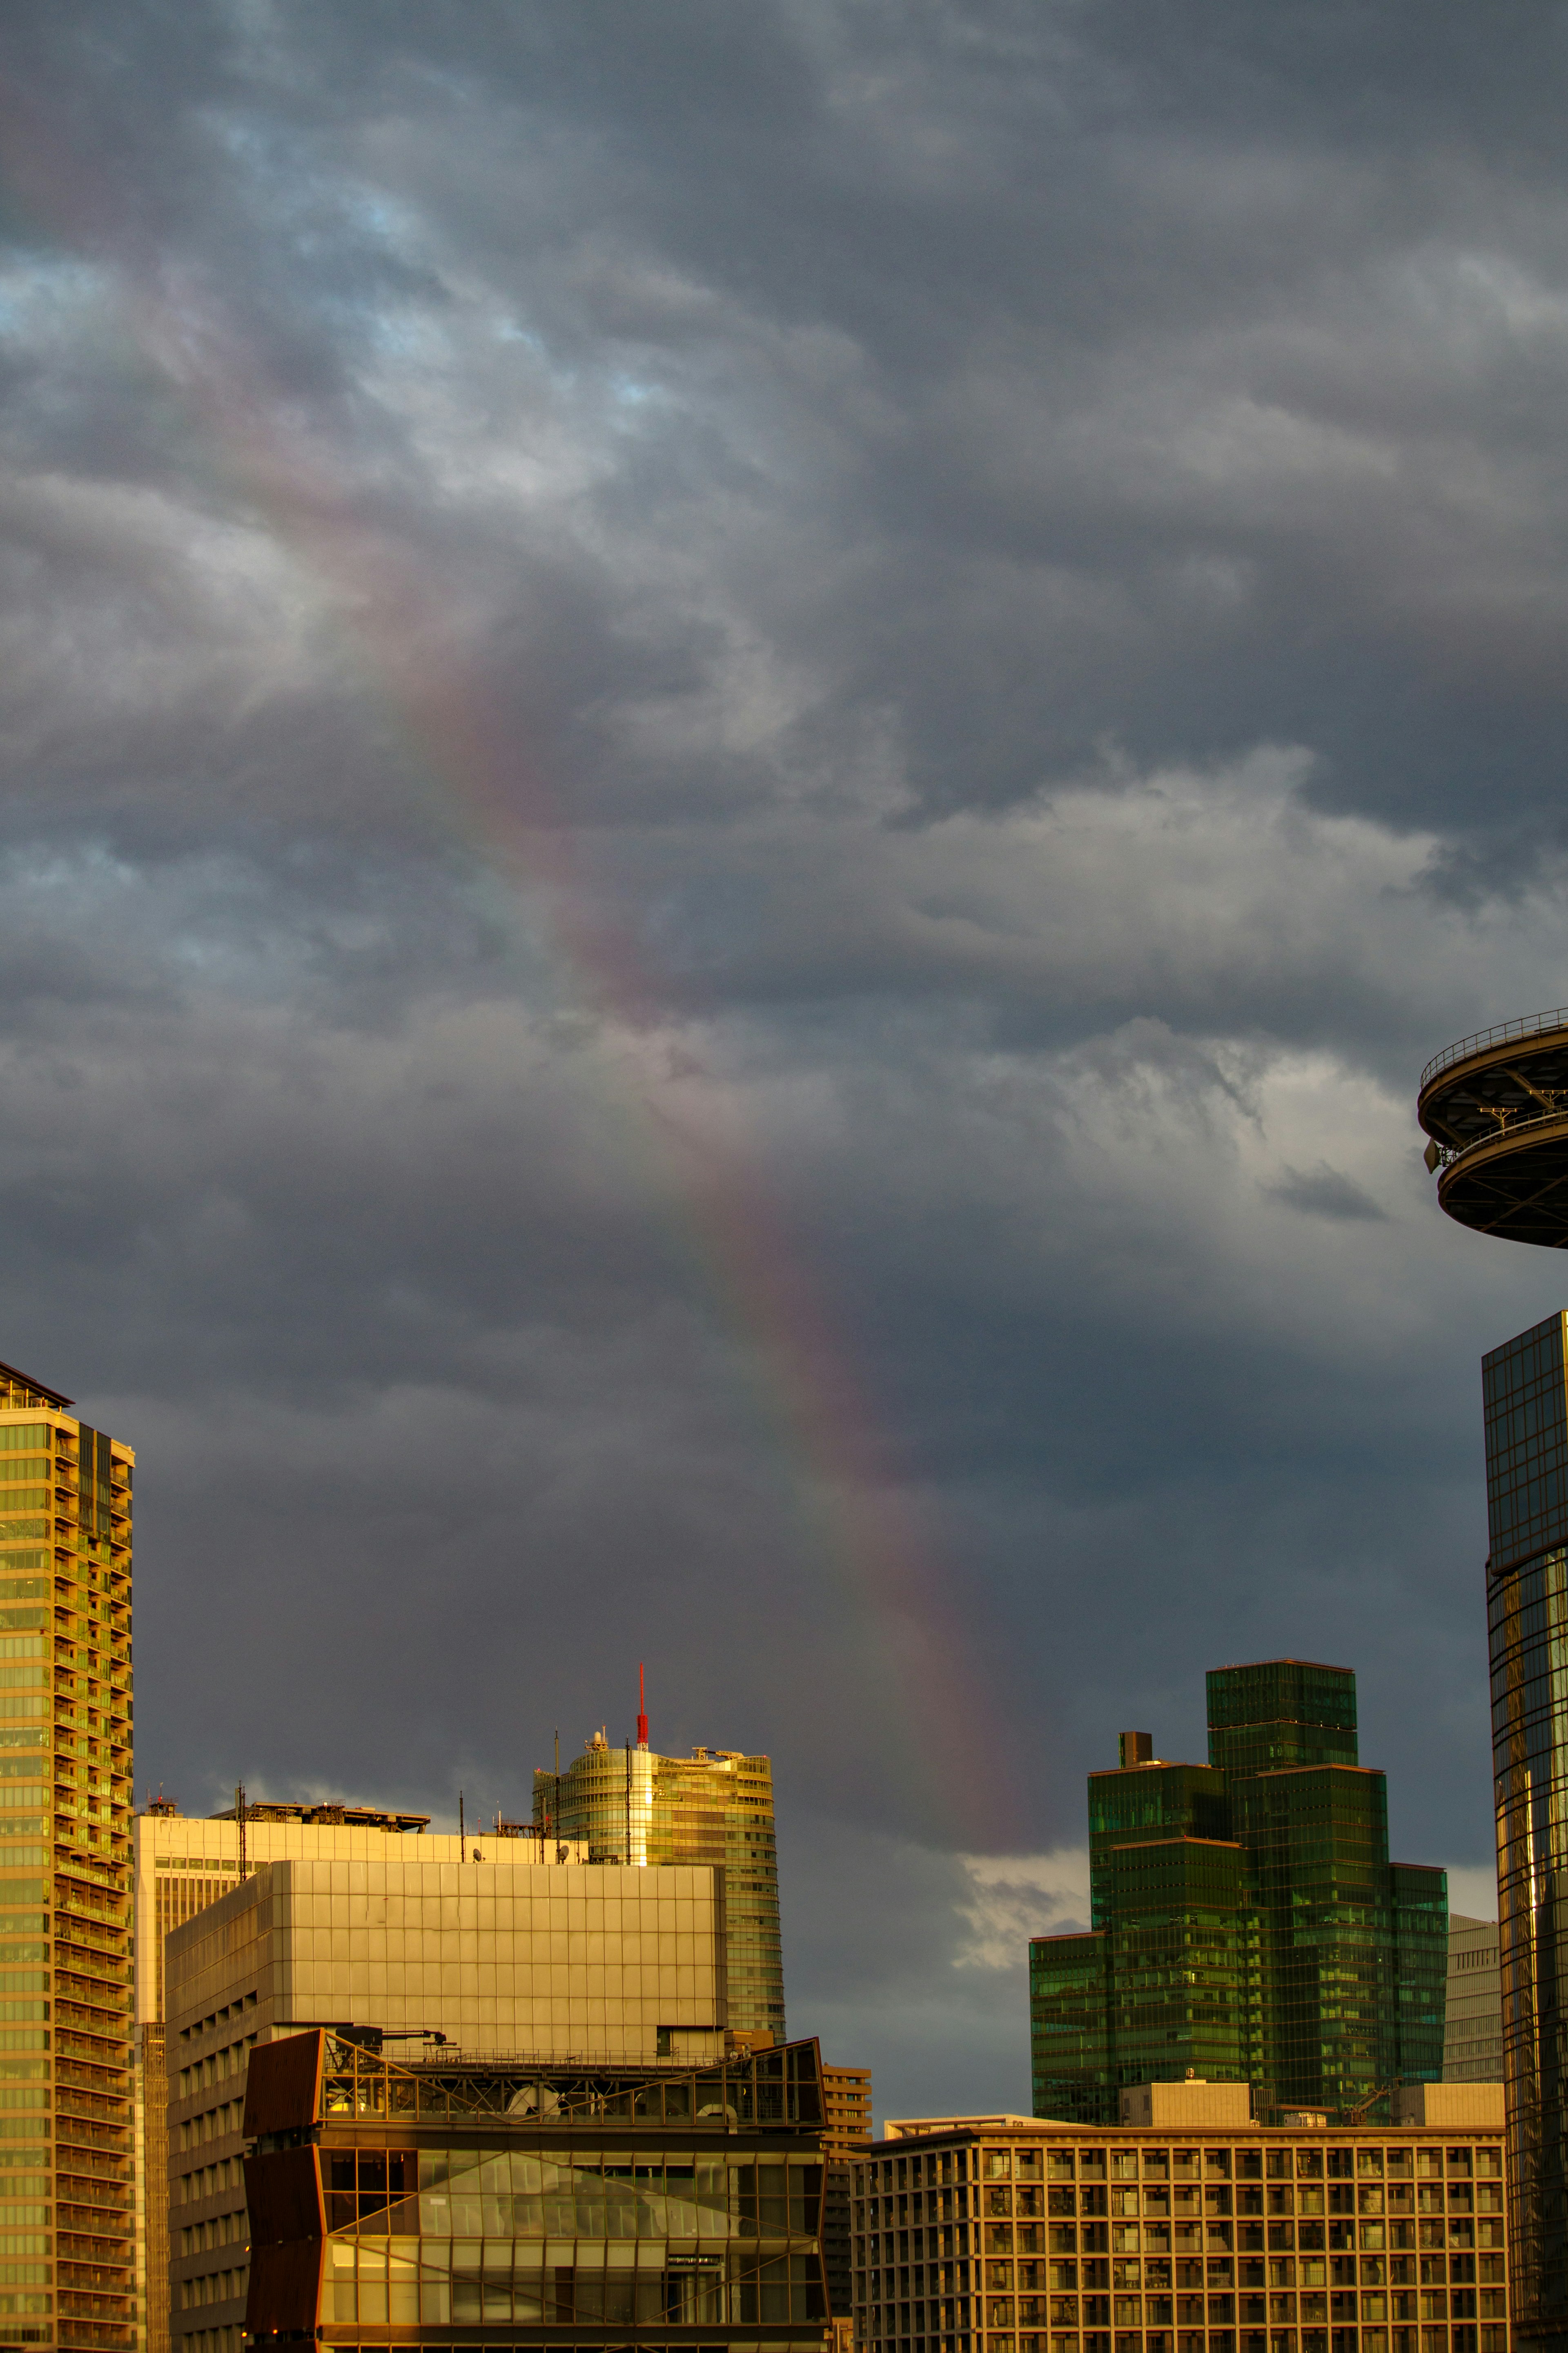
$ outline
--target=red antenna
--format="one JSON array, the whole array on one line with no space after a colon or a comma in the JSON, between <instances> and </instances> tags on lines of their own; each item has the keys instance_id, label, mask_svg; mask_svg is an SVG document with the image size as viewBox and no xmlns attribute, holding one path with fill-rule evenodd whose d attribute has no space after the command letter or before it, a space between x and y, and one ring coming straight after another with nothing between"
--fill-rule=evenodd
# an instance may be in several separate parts
<instances>
[{"instance_id":1,"label":"red antenna","mask_svg":"<svg viewBox=\"0 0 1568 2353\"><path fill-rule=\"evenodd\" d=\"M646 1711L643 1662L639 1662L639 1704L637 1718L637 1745L640 1749L647 1749L648 1746L648 1722Z\"/></svg>"}]
</instances>

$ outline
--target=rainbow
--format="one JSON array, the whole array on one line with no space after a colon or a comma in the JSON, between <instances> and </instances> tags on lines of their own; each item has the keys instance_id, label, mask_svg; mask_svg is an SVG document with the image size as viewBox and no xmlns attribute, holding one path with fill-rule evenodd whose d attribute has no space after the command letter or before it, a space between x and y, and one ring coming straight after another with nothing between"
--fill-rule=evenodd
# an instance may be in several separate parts
<instances>
[{"instance_id":1,"label":"rainbow","mask_svg":"<svg viewBox=\"0 0 1568 2353\"><path fill-rule=\"evenodd\" d=\"M506 715L448 629L438 588L412 548L354 501L332 450L308 434L209 290L172 278L149 241L118 226L135 213L85 174L58 132L13 91L0 90L0 129L12 185L37 214L118 280L135 342L178 394L231 479L306 575L357 650L367 684L392 710L440 813L510 885L516 908L531 912L562 982L606 1032L633 1044L606 1061L674 1229L752 1370L755 1407L783 1449L810 1549L828 1571L819 1635L823 1650L853 1658L871 1783L914 1792L932 1842L993 1849L1016 1842L1010 1779L1000 1768L995 1710L982 1705L967 1628L953 1601L952 1575L848 1345L745 1137L678 1113L658 1057L639 1049L670 1023L675 995L589 873L581 843L536 765L521 757Z\"/></svg>"}]
</instances>

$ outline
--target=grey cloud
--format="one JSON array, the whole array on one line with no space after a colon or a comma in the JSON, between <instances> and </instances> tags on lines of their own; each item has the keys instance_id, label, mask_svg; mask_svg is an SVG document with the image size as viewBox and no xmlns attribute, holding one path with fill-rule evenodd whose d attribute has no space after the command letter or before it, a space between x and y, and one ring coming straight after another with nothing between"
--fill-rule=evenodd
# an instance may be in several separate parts
<instances>
[{"instance_id":1,"label":"grey cloud","mask_svg":"<svg viewBox=\"0 0 1568 2353\"><path fill-rule=\"evenodd\" d=\"M1288 1166L1279 1181L1269 1188L1273 1198L1303 1213L1339 1221L1383 1221L1387 1215L1360 1184L1325 1163L1321 1163L1307 1172Z\"/></svg>"},{"instance_id":2,"label":"grey cloud","mask_svg":"<svg viewBox=\"0 0 1568 2353\"><path fill-rule=\"evenodd\" d=\"M1483 1861L1489 1831L1476 1353L1557 1303L1552 1264L1442 1226L1414 1149L1413 1075L1447 1037L1563 995L1561 384L1568 348L1562 8L1223 5L669 5L57 0L9 11L0 433L0 1057L7 1360L32 1366L139 1446L141 1773L205 1804L240 1778L431 1807L519 1805L547 1740L629 1714L632 1665L648 1660L662 1737L768 1746L783 1799L794 2022L881 2069L884 2110L1026 2103L1022 1977L958 1968L964 1852L1028 1854L1081 1835L1082 1775L1126 1720L1199 1752L1202 1667L1335 1632L1409 1853ZM857 1544L829 1471L841 1420L910 1558Z\"/></svg>"}]
</instances>

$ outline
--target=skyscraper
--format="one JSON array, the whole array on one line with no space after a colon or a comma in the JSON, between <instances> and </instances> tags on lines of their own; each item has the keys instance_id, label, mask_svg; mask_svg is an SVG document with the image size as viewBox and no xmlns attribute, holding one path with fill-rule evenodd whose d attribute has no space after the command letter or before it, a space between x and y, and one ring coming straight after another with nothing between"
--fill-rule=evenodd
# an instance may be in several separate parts
<instances>
[{"instance_id":1,"label":"skyscraper","mask_svg":"<svg viewBox=\"0 0 1568 2353\"><path fill-rule=\"evenodd\" d=\"M1186 2077L1253 2084L1260 2107L1349 2111L1399 2081L1441 2078L1447 1907L1445 1873L1388 1860L1385 1777L1358 1765L1354 1676L1347 1670L1288 1659L1219 1670L1208 1675L1209 1764L1158 1760L1147 1734L1123 1734L1119 1767L1089 1776L1090 1933L1034 1939L1030 1949L1035 2113L1068 2121L1112 2123L1121 2086Z\"/></svg>"},{"instance_id":2,"label":"skyscraper","mask_svg":"<svg viewBox=\"0 0 1568 2353\"><path fill-rule=\"evenodd\" d=\"M0 2337L6 2344L129 2349L135 2336L131 1949L132 1669L132 1451L74 1417L69 1399L9 1366L0 1366Z\"/></svg>"},{"instance_id":3,"label":"skyscraper","mask_svg":"<svg viewBox=\"0 0 1568 2353\"><path fill-rule=\"evenodd\" d=\"M533 1814L534 1825L587 1841L590 1861L645 1864L706 1863L722 1870L729 2023L732 2031L784 2038L784 2003L771 1766L768 1757L698 1746L688 1758L655 1754L647 1744L646 1715L638 1715L638 1743L613 1748L601 1729L565 1770L535 1769Z\"/></svg>"},{"instance_id":4,"label":"skyscraper","mask_svg":"<svg viewBox=\"0 0 1568 2353\"><path fill-rule=\"evenodd\" d=\"M1517 2276L1517 2323L1523 2341L1561 2343L1568 2331L1568 1703L1563 1663L1568 1654L1568 1321L1561 1312L1483 1357L1483 1376L1490 1552L1488 1569L1506 2094L1509 2121L1512 2256Z\"/></svg>"},{"instance_id":5,"label":"skyscraper","mask_svg":"<svg viewBox=\"0 0 1568 2353\"><path fill-rule=\"evenodd\" d=\"M1556 1314L1482 1358L1489 1538L1487 1585L1491 1684L1511 2266L1515 2279L1514 2342L1561 2346L1568 2337L1568 1924L1561 1891L1568 1882L1568 1693L1562 1662L1568 1651L1568 1387L1564 1315ZM1461 1226L1558 1250L1568 1245L1568 1012L1562 1008L1498 1025L1445 1049L1422 1071L1417 1108L1441 1209Z\"/></svg>"}]
</instances>

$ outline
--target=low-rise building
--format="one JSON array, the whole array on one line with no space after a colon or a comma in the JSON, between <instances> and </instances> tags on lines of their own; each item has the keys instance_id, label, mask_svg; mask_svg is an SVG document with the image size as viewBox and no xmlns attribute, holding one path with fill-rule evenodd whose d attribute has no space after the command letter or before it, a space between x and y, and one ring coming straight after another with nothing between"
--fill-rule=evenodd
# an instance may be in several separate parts
<instances>
[{"instance_id":1,"label":"low-rise building","mask_svg":"<svg viewBox=\"0 0 1568 2353\"><path fill-rule=\"evenodd\" d=\"M426 2053L412 2064L391 2061L349 2038L319 2031L257 2048L243 2089L246 2182L253 2231L246 2340L258 2353L287 2345L581 2347L739 2346L750 2353L820 2353L827 2323L823 2264L820 2062L815 2042L732 2051L711 2065L572 2068Z\"/></svg>"},{"instance_id":2,"label":"low-rise building","mask_svg":"<svg viewBox=\"0 0 1568 2353\"><path fill-rule=\"evenodd\" d=\"M1508 2353L1510 2308L1500 2086L1413 2086L1432 2122L1371 2126L1219 2124L1202 2112L1209 2085L1161 2084L1152 2124L1094 2127L1007 2116L899 2121L854 2166L855 2337L867 2353Z\"/></svg>"}]
</instances>

